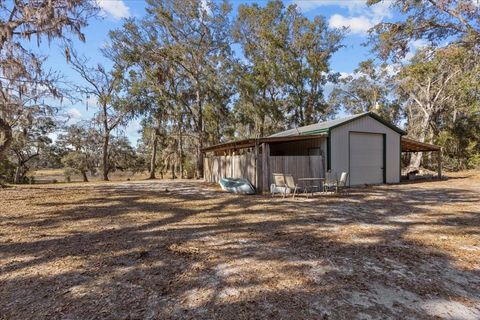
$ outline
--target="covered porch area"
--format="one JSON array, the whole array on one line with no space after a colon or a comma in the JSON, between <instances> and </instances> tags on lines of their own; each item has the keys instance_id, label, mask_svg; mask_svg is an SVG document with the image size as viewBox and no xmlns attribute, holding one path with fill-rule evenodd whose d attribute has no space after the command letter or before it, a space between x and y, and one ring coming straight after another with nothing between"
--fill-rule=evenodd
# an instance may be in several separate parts
<instances>
[{"instance_id":1,"label":"covered porch area","mask_svg":"<svg viewBox=\"0 0 480 320\"><path fill-rule=\"evenodd\" d=\"M255 139L247 139L215 145L204 149L204 177L207 182L217 182L223 178L243 178L249 180L259 193L268 191L272 182L272 173L292 174L295 180L302 178L323 178L325 174L327 145L326 140L327 134L319 134L311 135L280 137L270 137Z\"/></svg>"},{"instance_id":2,"label":"covered porch area","mask_svg":"<svg viewBox=\"0 0 480 320\"><path fill-rule=\"evenodd\" d=\"M431 152L436 155L437 163L437 178L440 179L442 178L442 148L436 145L419 142L408 138L402 137L401 140L401 153L426 152Z\"/></svg>"}]
</instances>

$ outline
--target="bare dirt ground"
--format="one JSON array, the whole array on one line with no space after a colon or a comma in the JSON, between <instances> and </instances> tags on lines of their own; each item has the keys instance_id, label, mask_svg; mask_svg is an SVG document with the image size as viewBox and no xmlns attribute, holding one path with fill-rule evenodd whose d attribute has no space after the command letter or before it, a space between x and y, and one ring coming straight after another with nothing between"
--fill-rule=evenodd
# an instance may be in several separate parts
<instances>
[{"instance_id":1,"label":"bare dirt ground","mask_svg":"<svg viewBox=\"0 0 480 320\"><path fill-rule=\"evenodd\" d=\"M337 197L319 196L313 199L272 199L266 196L240 196L223 193L212 186L199 182L146 181L14 187L0 190L0 319L360 319L480 319L480 173L467 173L445 181L383 186L352 190L351 194Z\"/></svg>"}]
</instances>

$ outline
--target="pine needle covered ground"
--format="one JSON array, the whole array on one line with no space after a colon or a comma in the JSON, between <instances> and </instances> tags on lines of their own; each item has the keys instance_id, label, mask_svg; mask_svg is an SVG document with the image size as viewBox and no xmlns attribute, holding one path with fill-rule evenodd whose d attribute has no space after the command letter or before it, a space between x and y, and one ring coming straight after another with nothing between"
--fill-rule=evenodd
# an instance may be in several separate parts
<instances>
[{"instance_id":1,"label":"pine needle covered ground","mask_svg":"<svg viewBox=\"0 0 480 320\"><path fill-rule=\"evenodd\" d=\"M338 197L323 196L312 199L272 199L266 196L240 196L223 193L211 185L189 181L143 181L13 187L0 190L0 319L86 319L95 318L118 319L241 319L264 318L279 319L398 318L423 318L480 319L480 174L465 173L445 181L383 186L354 190L351 194Z\"/></svg>"}]
</instances>

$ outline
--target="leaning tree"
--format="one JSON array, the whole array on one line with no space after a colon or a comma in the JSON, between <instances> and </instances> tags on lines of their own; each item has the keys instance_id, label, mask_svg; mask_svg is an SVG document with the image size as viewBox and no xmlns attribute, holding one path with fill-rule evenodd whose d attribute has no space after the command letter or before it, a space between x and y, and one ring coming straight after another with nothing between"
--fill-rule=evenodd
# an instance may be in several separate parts
<instances>
[{"instance_id":1,"label":"leaning tree","mask_svg":"<svg viewBox=\"0 0 480 320\"><path fill-rule=\"evenodd\" d=\"M88 0L35 0L37 1L20 0L16 1L0 1L0 156L1 158L12 143L13 137L13 127L31 106L39 106L38 101L42 92L56 98L61 96L56 85L57 75L48 71L44 67L45 58L33 52L30 43L33 37L38 47L45 38L50 43L54 38L69 43L69 37L73 35L84 41L85 37L81 31L87 24L88 19L97 14L98 10L96 2Z\"/></svg>"}]
</instances>

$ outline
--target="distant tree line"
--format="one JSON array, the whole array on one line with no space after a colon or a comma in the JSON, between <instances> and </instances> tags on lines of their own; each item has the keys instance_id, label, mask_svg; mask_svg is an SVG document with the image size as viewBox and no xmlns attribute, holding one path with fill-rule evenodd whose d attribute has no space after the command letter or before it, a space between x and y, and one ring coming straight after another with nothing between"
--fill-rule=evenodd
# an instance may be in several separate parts
<instances>
[{"instance_id":1,"label":"distant tree line","mask_svg":"<svg viewBox=\"0 0 480 320\"><path fill-rule=\"evenodd\" d=\"M202 150L204 146L241 138L266 136L277 131L329 119L340 113L374 112L405 128L414 139L443 146L449 170L480 167L479 56L480 30L480 7L469 0L449 1L391 1L391 8L402 14L400 21L379 23L371 29L367 44L372 48L371 58L362 62L351 75L342 75L331 69L330 60L342 46L347 29L331 29L324 17L318 16L308 20L296 5L286 5L279 1L271 1L263 6L254 3L240 5L234 15L228 2L185 0L148 0L144 17L125 19L122 28L110 31L110 43L101 53L111 61L111 67L91 64L89 58L78 54L69 39L75 35L85 41L81 29L99 12L93 1L18 1L0 6L0 175L5 180L19 183L26 180L29 170L40 167L65 167L67 175L78 174L85 181L96 174L106 181L114 170L148 171L148 177L201 178L203 169ZM44 58L24 46L32 37L38 41L59 39L64 43L66 63L84 80L81 84L65 84L60 74L44 69ZM61 105L92 99L96 100L94 119L66 127ZM121 130L133 119L140 119L141 137L136 148L132 147ZM415 154L408 160L411 167L430 166L428 155ZM421 49L411 52L413 41L425 43ZM367 5L374 6L381 0L367 0ZM333 86L333 91L326 92L327 86Z\"/></svg>"}]
</instances>

